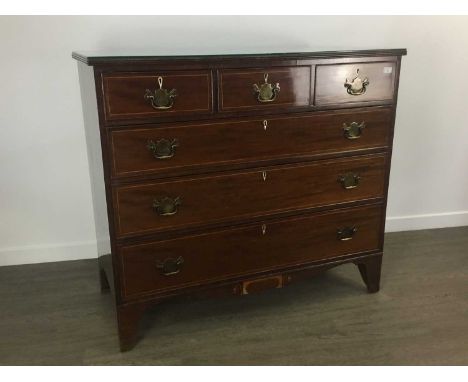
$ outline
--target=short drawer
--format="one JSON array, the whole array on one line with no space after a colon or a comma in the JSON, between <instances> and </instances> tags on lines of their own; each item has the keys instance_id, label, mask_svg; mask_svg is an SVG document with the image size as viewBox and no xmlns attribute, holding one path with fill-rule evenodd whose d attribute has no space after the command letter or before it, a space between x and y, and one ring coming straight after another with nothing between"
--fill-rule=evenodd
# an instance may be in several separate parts
<instances>
[{"instance_id":1,"label":"short drawer","mask_svg":"<svg viewBox=\"0 0 468 382\"><path fill-rule=\"evenodd\" d=\"M375 63L331 64L317 65L316 71L315 105L318 106L346 103L344 104L371 102L392 103L395 83L396 62L377 62Z\"/></svg>"},{"instance_id":2,"label":"short drawer","mask_svg":"<svg viewBox=\"0 0 468 382\"><path fill-rule=\"evenodd\" d=\"M363 207L334 211L321 214L297 217L250 225L237 228L145 244L125 246L118 249L122 272L122 291L125 298L133 298L141 295L162 292L174 289L192 286L284 267L300 265L331 258L371 251L379 250L383 208L381 205Z\"/></svg>"},{"instance_id":3,"label":"short drawer","mask_svg":"<svg viewBox=\"0 0 468 382\"><path fill-rule=\"evenodd\" d=\"M238 221L285 212L349 202L383 197L387 159L385 154L317 162L306 164L283 166L212 176L202 176L172 181L164 181L150 184L115 187L114 191L116 228L118 236L128 236L167 230L209 225L225 222Z\"/></svg>"},{"instance_id":4,"label":"short drawer","mask_svg":"<svg viewBox=\"0 0 468 382\"><path fill-rule=\"evenodd\" d=\"M368 149L386 148L389 144L392 122L392 111L388 108L370 108L347 112L339 111L331 113L326 112L260 119L248 119L216 123L192 123L165 125L164 127L134 128L111 132L112 177L119 177L175 171L184 173L209 167L216 167L254 162L291 158L305 158L325 154L352 152Z\"/></svg>"},{"instance_id":5,"label":"short drawer","mask_svg":"<svg viewBox=\"0 0 468 382\"><path fill-rule=\"evenodd\" d=\"M112 73L103 75L103 82L105 117L107 121L120 120L146 119L155 117L174 116L192 114L208 114L212 112L212 76L210 71L192 71L190 72L161 72L129 73Z\"/></svg>"},{"instance_id":6,"label":"short drawer","mask_svg":"<svg viewBox=\"0 0 468 382\"><path fill-rule=\"evenodd\" d=\"M311 92L311 75L309 66L296 66L292 67L281 67L257 69L228 69L219 71L219 87L220 111L230 111L251 110L267 108L288 108L309 106L310 102Z\"/></svg>"}]
</instances>

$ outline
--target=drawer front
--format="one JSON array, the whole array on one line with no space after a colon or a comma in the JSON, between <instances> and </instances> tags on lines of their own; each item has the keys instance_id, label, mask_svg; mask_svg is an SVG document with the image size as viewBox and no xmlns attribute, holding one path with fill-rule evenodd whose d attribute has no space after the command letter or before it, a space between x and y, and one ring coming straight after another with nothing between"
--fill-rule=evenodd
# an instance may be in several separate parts
<instances>
[{"instance_id":1,"label":"drawer front","mask_svg":"<svg viewBox=\"0 0 468 382\"><path fill-rule=\"evenodd\" d=\"M311 78L309 66L298 66L296 67L282 67L258 69L228 69L219 71L220 111L227 111L252 110L267 108L287 108L308 106L310 104L311 90Z\"/></svg>"},{"instance_id":2,"label":"drawer front","mask_svg":"<svg viewBox=\"0 0 468 382\"><path fill-rule=\"evenodd\" d=\"M134 73L115 73L103 75L104 103L106 120L119 120L175 116L189 114L208 114L212 112L212 77L210 71L190 72Z\"/></svg>"},{"instance_id":3,"label":"drawer front","mask_svg":"<svg viewBox=\"0 0 468 382\"><path fill-rule=\"evenodd\" d=\"M316 79L315 104L319 106L331 104L350 103L356 103L378 101L385 103L391 103L393 99L396 68L396 63L392 62L380 62L376 63L366 63L323 65L318 65L316 69Z\"/></svg>"},{"instance_id":4,"label":"drawer front","mask_svg":"<svg viewBox=\"0 0 468 382\"><path fill-rule=\"evenodd\" d=\"M288 166L279 166L269 169L248 171L208 177L201 177L143 185L117 187L114 191L116 210L116 231L120 237L166 230L213 224L269 215L276 213L374 198L384 197L385 172L387 159L385 154L364 157L315 162L311 164Z\"/></svg>"},{"instance_id":5,"label":"drawer front","mask_svg":"<svg viewBox=\"0 0 468 382\"><path fill-rule=\"evenodd\" d=\"M169 127L121 130L111 132L112 173L114 177L178 170L182 173L208 166L217 166L257 161L310 156L330 153L345 152L367 149L388 147L391 129L392 111L386 108L361 110L354 112L321 113L296 116L206 124L180 124Z\"/></svg>"},{"instance_id":6,"label":"drawer front","mask_svg":"<svg viewBox=\"0 0 468 382\"><path fill-rule=\"evenodd\" d=\"M383 209L381 205L328 212L323 214L285 219L237 228L153 243L121 247L118 251L121 262L123 282L123 295L127 298L167 290L190 286L283 267L309 263L320 260L367 251L380 250L380 237Z\"/></svg>"}]
</instances>

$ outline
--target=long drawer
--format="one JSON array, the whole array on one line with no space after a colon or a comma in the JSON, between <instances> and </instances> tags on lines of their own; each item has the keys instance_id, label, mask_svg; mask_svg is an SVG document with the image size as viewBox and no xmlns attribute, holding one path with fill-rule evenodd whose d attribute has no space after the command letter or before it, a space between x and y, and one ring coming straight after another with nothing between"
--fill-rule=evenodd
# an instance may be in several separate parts
<instances>
[{"instance_id":1,"label":"long drawer","mask_svg":"<svg viewBox=\"0 0 468 382\"><path fill-rule=\"evenodd\" d=\"M180 124L165 127L133 128L111 132L112 177L119 177L176 171L183 173L210 166L217 166L289 158L302 158L329 153L354 152L365 149L382 148L389 146L392 117L392 110L388 108L371 108L354 111L310 114L296 116L250 119L216 123Z\"/></svg>"},{"instance_id":2,"label":"long drawer","mask_svg":"<svg viewBox=\"0 0 468 382\"><path fill-rule=\"evenodd\" d=\"M386 153L367 156L314 162L308 164L290 165L203 177L183 178L179 180L117 187L114 189L116 234L120 237L202 225L240 220L289 211L383 197L385 179Z\"/></svg>"},{"instance_id":3,"label":"long drawer","mask_svg":"<svg viewBox=\"0 0 468 382\"><path fill-rule=\"evenodd\" d=\"M122 273L122 287L125 298L185 287L288 266L294 266L346 255L379 250L383 208L382 204L329 212L321 214L283 219L262 224L253 224L237 228L151 243L119 247L118 251Z\"/></svg>"}]
</instances>

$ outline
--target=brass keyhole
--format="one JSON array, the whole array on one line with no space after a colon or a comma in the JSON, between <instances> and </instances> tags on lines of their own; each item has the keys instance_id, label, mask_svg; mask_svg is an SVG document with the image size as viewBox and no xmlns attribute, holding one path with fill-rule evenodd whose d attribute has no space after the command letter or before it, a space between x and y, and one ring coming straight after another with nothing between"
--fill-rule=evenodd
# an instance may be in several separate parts
<instances>
[{"instance_id":1,"label":"brass keyhole","mask_svg":"<svg viewBox=\"0 0 468 382\"><path fill-rule=\"evenodd\" d=\"M266 233L266 224L262 224L261 228L262 232L262 235L265 235Z\"/></svg>"},{"instance_id":2,"label":"brass keyhole","mask_svg":"<svg viewBox=\"0 0 468 382\"><path fill-rule=\"evenodd\" d=\"M262 171L262 175L263 181L266 181L267 175L266 171Z\"/></svg>"}]
</instances>

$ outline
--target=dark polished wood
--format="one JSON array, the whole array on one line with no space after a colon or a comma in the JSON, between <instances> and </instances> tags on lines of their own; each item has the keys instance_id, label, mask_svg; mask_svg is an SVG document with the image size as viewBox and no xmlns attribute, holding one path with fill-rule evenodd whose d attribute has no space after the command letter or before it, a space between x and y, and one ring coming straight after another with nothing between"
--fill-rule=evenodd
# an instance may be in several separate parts
<instances>
[{"instance_id":1,"label":"dark polished wood","mask_svg":"<svg viewBox=\"0 0 468 382\"><path fill-rule=\"evenodd\" d=\"M318 65L316 68L316 81L315 104L319 106L330 104L338 104L363 103L371 101L379 101L383 103L391 103L393 99L396 67L396 62L379 62L375 63L363 63L324 65ZM366 90L364 94L356 95L348 94L344 86L346 80L350 81L358 75L361 79L368 79L369 84L365 86Z\"/></svg>"},{"instance_id":2,"label":"dark polished wood","mask_svg":"<svg viewBox=\"0 0 468 382\"><path fill-rule=\"evenodd\" d=\"M119 249L123 278L123 294L126 299L166 290L204 284L267 270L278 269L288 266L304 265L319 260L379 249L379 237L382 209L380 205L369 207L359 207L353 209L274 221L264 224L256 224L234 229L229 229L205 235L188 236L178 239L123 247ZM182 257L183 261L178 272L167 276L156 265L162 261ZM346 227L355 227L357 230L350 240L341 240L338 236L337 231Z\"/></svg>"},{"instance_id":3,"label":"dark polished wood","mask_svg":"<svg viewBox=\"0 0 468 382\"><path fill-rule=\"evenodd\" d=\"M153 125L148 128L134 127L110 132L113 178L149 174L173 174L176 170L180 173L190 173L197 169L213 167L218 170L224 167L235 164L247 164L253 161L277 160L291 158L297 161L328 154L350 152L358 153L370 149L384 149L389 146L393 112L391 108L361 109L352 111L330 112L262 118L258 119L233 120L217 123L173 124ZM149 141L157 142L164 139L170 141L177 140L172 158L158 159L147 147ZM354 122L366 124L359 139L347 139L343 129L343 125L348 125Z\"/></svg>"},{"instance_id":4,"label":"dark polished wood","mask_svg":"<svg viewBox=\"0 0 468 382\"><path fill-rule=\"evenodd\" d=\"M106 120L133 118L138 119L163 115L168 116L186 114L208 114L212 112L212 78L210 71L190 72L173 72L162 71L151 73L114 73L103 75L102 79L104 91L105 113ZM169 91L175 89L176 93L173 106L168 109L159 110L152 107L150 103L144 96L147 89L151 91L159 89L158 78L162 78L162 86Z\"/></svg>"},{"instance_id":5,"label":"dark polished wood","mask_svg":"<svg viewBox=\"0 0 468 382\"><path fill-rule=\"evenodd\" d=\"M389 173L401 58L405 50L360 51L198 56L117 56L72 54L79 63L99 257L99 274L102 290L110 289L115 297L121 350L130 350L139 339L139 321L147 308L166 299L180 296L225 295L245 295L271 288L282 288L295 281L344 263L355 262L370 293L379 289Z\"/></svg>"},{"instance_id":6,"label":"dark polished wood","mask_svg":"<svg viewBox=\"0 0 468 382\"><path fill-rule=\"evenodd\" d=\"M382 262L382 254L378 254L380 255L365 258L358 260L355 262L360 272L362 278L367 287L368 291L371 293L375 293L379 291L380 287L381 266Z\"/></svg>"},{"instance_id":7,"label":"dark polished wood","mask_svg":"<svg viewBox=\"0 0 468 382\"><path fill-rule=\"evenodd\" d=\"M279 212L295 210L300 211L308 208L384 197L384 176L386 165L386 155L379 155L317 162L305 165L289 165L206 177L184 178L180 180L159 182L150 184L115 187L115 224L118 237L137 235L143 233L192 227L212 223L224 223L240 220L245 221L254 217L271 215ZM152 208L154 201L165 197L180 198L180 203L175 214L168 216L161 216ZM339 179L346 174L353 174L360 178L355 188L346 189Z\"/></svg>"},{"instance_id":8,"label":"dark polished wood","mask_svg":"<svg viewBox=\"0 0 468 382\"><path fill-rule=\"evenodd\" d=\"M218 75L219 81L219 110L224 111L251 110L267 108L276 108L308 106L311 101L311 66L296 66L294 67L268 68L256 68L239 70L237 69L228 69L219 71ZM260 86L266 82L274 86L278 84L279 90L274 100L267 102L263 102L259 101L257 95L253 89L254 85Z\"/></svg>"},{"instance_id":9,"label":"dark polished wood","mask_svg":"<svg viewBox=\"0 0 468 382\"><path fill-rule=\"evenodd\" d=\"M311 59L325 59L344 58L367 57L395 57L407 55L407 49L382 49L360 50L351 50L307 52L290 52L260 53L256 52L239 54L216 54L208 55L186 54L182 55L178 54L160 52L160 54L155 54L153 51L136 54L131 52L114 49L114 50L103 51L73 52L72 57L81 62L92 66L110 65L114 67L121 65L129 66L136 63L147 64L176 63L181 62L195 64L202 62L215 62L219 63L224 62L255 62L259 61L268 62L279 59L286 60Z\"/></svg>"},{"instance_id":10,"label":"dark polished wood","mask_svg":"<svg viewBox=\"0 0 468 382\"><path fill-rule=\"evenodd\" d=\"M373 106L396 103L395 92L392 100L369 97L369 93L375 92L376 87L375 80L381 77L381 72L374 73L369 79L372 83L368 88L368 92L358 97L353 96L346 102L327 103L314 101L316 68L335 66L365 68L374 63L378 66L383 62L396 68L399 55L391 56L389 51L376 51L375 56L371 56L369 51L357 52L353 55L348 51L342 56L338 54L325 58L321 54L305 53L298 55L253 55L252 60L244 59L240 56L236 58L229 56L206 56L203 60L196 57L160 58L156 60L130 59L117 60L111 59L106 63L94 64L98 86L106 87L105 76L113 76L117 73L128 75L127 81L135 81L139 78L147 78L144 84L140 82L128 90L117 85L117 105L121 101L120 97L124 95L126 100L138 113L120 114L113 117L106 114L103 123L109 127L159 122L189 121L215 119L230 117L269 115L290 112L325 110L364 106ZM141 97L141 86L145 85L144 91L154 84L153 89L158 88L157 79L162 73L172 76L183 73L211 73L213 77L213 112L198 110L191 112L185 109L175 113L176 102L181 102L177 97L172 110L150 110L151 106ZM262 83L266 69L277 70L284 74L294 67L301 69L294 75L287 75L276 100L269 103L260 103L256 100L252 85ZM222 73L237 73L242 76L253 71L259 71L260 82L245 83L236 93L236 103L241 96L245 101L254 103L222 110L223 94L230 96L221 81ZM335 75L336 83L332 85L332 97L340 96L339 91L343 92L342 96L348 97L344 84L348 78L346 69ZM310 99L308 103L301 101L305 96L303 92L306 87L310 87ZM291 94L291 80L298 89L297 95ZM239 80L231 85L233 90L238 86ZM193 102L185 92L185 101ZM269 83L277 84L269 77ZM311 72L304 77L306 70ZM144 105L150 108L145 112ZM131 89L131 98L128 93ZM289 100L285 103L285 97Z\"/></svg>"},{"instance_id":11,"label":"dark polished wood","mask_svg":"<svg viewBox=\"0 0 468 382\"><path fill-rule=\"evenodd\" d=\"M121 304L117 306L117 317L120 347L121 351L131 350L138 340L140 320L148 305L144 303L135 303L133 304Z\"/></svg>"}]
</instances>

